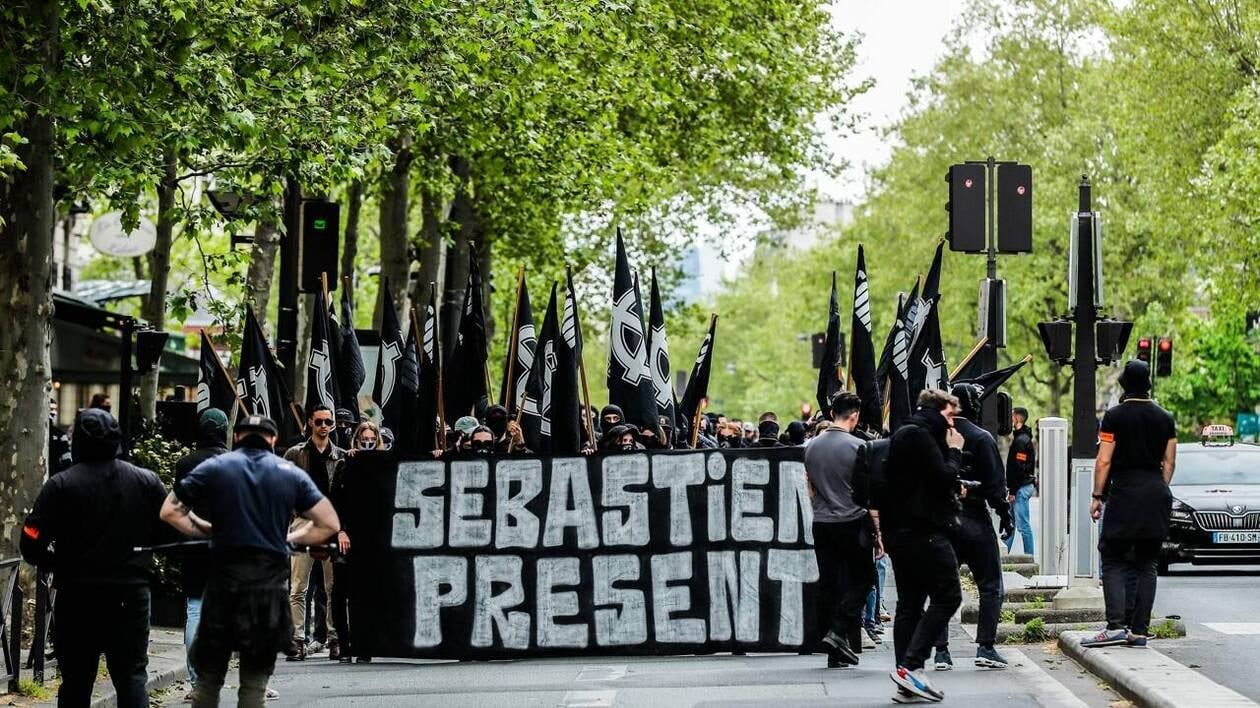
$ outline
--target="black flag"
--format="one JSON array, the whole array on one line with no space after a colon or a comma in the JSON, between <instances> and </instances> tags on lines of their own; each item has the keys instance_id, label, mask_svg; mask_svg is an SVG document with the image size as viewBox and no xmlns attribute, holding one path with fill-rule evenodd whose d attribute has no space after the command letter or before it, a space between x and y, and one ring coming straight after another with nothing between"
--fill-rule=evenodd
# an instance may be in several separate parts
<instances>
[{"instance_id":1,"label":"black flag","mask_svg":"<svg viewBox=\"0 0 1260 708\"><path fill-rule=\"evenodd\" d=\"M1030 361L1031 357L1026 358L1010 366L998 370L964 378L959 378L951 383L956 384L966 383L980 385L984 390L980 400L985 400L1002 387L1010 378Z\"/></svg>"},{"instance_id":2,"label":"black flag","mask_svg":"<svg viewBox=\"0 0 1260 708\"><path fill-rule=\"evenodd\" d=\"M914 290L900 305L881 354L880 379L884 393L884 403L888 413L888 431L895 431L901 423L912 411L912 403L908 383L909 373L910 323L913 319L913 309L918 297L918 288L917 283Z\"/></svg>"},{"instance_id":3,"label":"black flag","mask_svg":"<svg viewBox=\"0 0 1260 708\"><path fill-rule=\"evenodd\" d=\"M440 382L442 373L440 348L437 328L438 324L438 308L436 284L431 284L430 300L425 310L421 331L419 359L417 419L417 443L421 449L443 449L445 437L439 407L441 400Z\"/></svg>"},{"instance_id":4,"label":"black flag","mask_svg":"<svg viewBox=\"0 0 1260 708\"><path fill-rule=\"evenodd\" d=\"M302 424L293 413L291 397L279 373L279 364L269 348L264 333L251 308L247 306L245 327L237 379L237 393L249 413L268 417L275 421L279 429L281 442L287 442L301 432Z\"/></svg>"},{"instance_id":5,"label":"black flag","mask_svg":"<svg viewBox=\"0 0 1260 708\"><path fill-rule=\"evenodd\" d=\"M717 316L713 315L710 322L710 326L701 344L686 385L681 405L681 411L690 432L702 404L708 396L708 388L712 364L713 348L715 337Z\"/></svg>"},{"instance_id":6,"label":"black flag","mask_svg":"<svg viewBox=\"0 0 1260 708\"><path fill-rule=\"evenodd\" d=\"M607 376L609 403L621 407L626 421L641 427L658 428L655 398L648 363L647 339L644 332L642 305L630 269L621 234L618 229L616 240L616 253L610 337L610 352Z\"/></svg>"},{"instance_id":7,"label":"black flag","mask_svg":"<svg viewBox=\"0 0 1260 708\"><path fill-rule=\"evenodd\" d=\"M671 380L671 365L664 320L663 307L654 268L651 275L648 338L649 365L658 416L670 422L677 433L676 413L676 398ZM674 441L663 441L667 446Z\"/></svg>"},{"instance_id":8,"label":"black flag","mask_svg":"<svg viewBox=\"0 0 1260 708\"><path fill-rule=\"evenodd\" d=\"M824 343L824 350L817 383L816 397L820 410L825 416L829 416L829 402L832 396L841 389L842 383L840 375L841 357L841 337L839 304L835 273L833 270L828 310L828 317Z\"/></svg>"},{"instance_id":9,"label":"black flag","mask_svg":"<svg viewBox=\"0 0 1260 708\"><path fill-rule=\"evenodd\" d=\"M373 389L373 397L381 414L381 424L395 434L395 446L405 443L414 444L414 435L403 429L415 420L407 418L414 414L414 400L418 392L418 374L413 343L409 350L408 343L404 340L392 298L389 283L386 279L382 284L382 297L386 306L382 308L379 352Z\"/></svg>"},{"instance_id":10,"label":"black flag","mask_svg":"<svg viewBox=\"0 0 1260 708\"><path fill-rule=\"evenodd\" d=\"M507 408L511 416L515 416L525 392L525 388L534 359L536 343L536 336L531 304L526 284L522 278L519 284L517 300L514 310L514 331L509 332L507 355L500 395L500 404Z\"/></svg>"},{"instance_id":11,"label":"black flag","mask_svg":"<svg viewBox=\"0 0 1260 708\"><path fill-rule=\"evenodd\" d=\"M553 283L542 326L537 336L535 352L535 360L526 383L520 420L526 446L535 452L550 448L551 428L552 380L556 365L555 341L559 327L557 311L557 286Z\"/></svg>"},{"instance_id":12,"label":"black flag","mask_svg":"<svg viewBox=\"0 0 1260 708\"><path fill-rule=\"evenodd\" d=\"M305 408L308 414L320 405L326 406L329 410L335 412L340 399L336 366L334 342L332 335L334 330L329 321L329 311L323 290L316 293L315 306L311 313L312 320L310 350L307 363Z\"/></svg>"},{"instance_id":13,"label":"black flag","mask_svg":"<svg viewBox=\"0 0 1260 708\"><path fill-rule=\"evenodd\" d=\"M199 373L196 391L196 404L199 413L209 408L219 409L230 417L237 404L235 385L224 368L206 332L202 329Z\"/></svg>"},{"instance_id":14,"label":"black flag","mask_svg":"<svg viewBox=\"0 0 1260 708\"><path fill-rule=\"evenodd\" d=\"M926 314L909 355L909 370L908 389L912 397L917 398L919 392L928 389L943 389L948 387L948 370L943 353L938 312L940 299L938 294L936 298L926 301L922 306Z\"/></svg>"},{"instance_id":15,"label":"black flag","mask_svg":"<svg viewBox=\"0 0 1260 708\"><path fill-rule=\"evenodd\" d=\"M418 355L419 347L416 328L411 325L404 345L403 354L398 363L396 390L389 407L383 408L383 421L391 420L395 423L389 426L395 435L394 448L402 452L413 452L428 448L428 443L421 438L421 428L418 413L420 400Z\"/></svg>"},{"instance_id":16,"label":"black flag","mask_svg":"<svg viewBox=\"0 0 1260 708\"><path fill-rule=\"evenodd\" d=\"M851 322L851 338L849 375L855 391L862 401L859 423L874 431L882 428L882 398L876 366L873 342L873 327L871 314L868 276L863 248L859 243L854 288L853 311Z\"/></svg>"},{"instance_id":17,"label":"black flag","mask_svg":"<svg viewBox=\"0 0 1260 708\"><path fill-rule=\"evenodd\" d=\"M445 413L456 418L472 414L484 408L488 395L486 375L487 357L487 346L482 295L482 281L475 249L470 249L469 271L455 346L448 354L444 382Z\"/></svg>"},{"instance_id":18,"label":"black flag","mask_svg":"<svg viewBox=\"0 0 1260 708\"><path fill-rule=\"evenodd\" d=\"M556 365L552 374L550 416L551 420L551 434L548 446L540 451L559 455L571 455L580 453L582 444L579 383L579 364L582 347L582 336L577 302L570 274L567 280L565 301L561 315L558 335L553 339Z\"/></svg>"},{"instance_id":19,"label":"black flag","mask_svg":"<svg viewBox=\"0 0 1260 708\"><path fill-rule=\"evenodd\" d=\"M336 324L337 333L334 338L335 346L336 371L338 386L338 399L337 408L349 410L357 424L361 419L359 400L359 393L366 379L366 372L354 324L352 306L348 287L342 289L341 300L341 315Z\"/></svg>"}]
</instances>

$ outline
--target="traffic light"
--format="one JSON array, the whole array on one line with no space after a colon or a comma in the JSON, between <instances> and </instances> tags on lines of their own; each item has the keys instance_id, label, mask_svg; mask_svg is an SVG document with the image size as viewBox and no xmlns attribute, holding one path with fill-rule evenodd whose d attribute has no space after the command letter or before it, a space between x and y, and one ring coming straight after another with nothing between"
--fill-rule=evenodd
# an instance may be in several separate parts
<instances>
[{"instance_id":1,"label":"traffic light","mask_svg":"<svg viewBox=\"0 0 1260 708\"><path fill-rule=\"evenodd\" d=\"M1152 360L1152 351L1153 345L1152 338L1148 337L1139 337L1137 344L1137 359L1145 362L1149 364Z\"/></svg>"},{"instance_id":2,"label":"traffic light","mask_svg":"<svg viewBox=\"0 0 1260 708\"><path fill-rule=\"evenodd\" d=\"M1171 337L1161 337L1158 343L1157 347L1155 369L1155 376L1162 377L1167 377L1171 375L1173 350L1173 342Z\"/></svg>"},{"instance_id":3,"label":"traffic light","mask_svg":"<svg viewBox=\"0 0 1260 708\"><path fill-rule=\"evenodd\" d=\"M1133 326L1133 322L1105 319L1096 323L1096 348L1098 357L1103 363L1108 364L1122 359Z\"/></svg>"},{"instance_id":4,"label":"traffic light","mask_svg":"<svg viewBox=\"0 0 1260 708\"><path fill-rule=\"evenodd\" d=\"M986 166L982 164L957 164L950 167L946 179L949 184L949 201L946 206L949 216L949 230L948 237L951 250L974 253L984 252L987 248L985 227L986 223Z\"/></svg>"},{"instance_id":5,"label":"traffic light","mask_svg":"<svg viewBox=\"0 0 1260 708\"><path fill-rule=\"evenodd\" d=\"M997 167L996 203L997 221L997 251L1005 253L1027 253L1032 251L1032 169L1029 165L1013 164L1002 164Z\"/></svg>"},{"instance_id":6,"label":"traffic light","mask_svg":"<svg viewBox=\"0 0 1260 708\"><path fill-rule=\"evenodd\" d=\"M1072 357L1072 324L1064 319L1048 322L1038 322L1038 328L1039 334L1046 351L1048 358L1055 362L1062 364Z\"/></svg>"},{"instance_id":7,"label":"traffic light","mask_svg":"<svg viewBox=\"0 0 1260 708\"><path fill-rule=\"evenodd\" d=\"M825 341L826 337L825 333L819 332L811 335L812 362L813 368L818 369L822 367L825 354Z\"/></svg>"},{"instance_id":8,"label":"traffic light","mask_svg":"<svg viewBox=\"0 0 1260 708\"><path fill-rule=\"evenodd\" d=\"M338 282L339 252L339 205L334 202L311 200L303 202L301 228L299 292L315 293L322 289L321 274L327 273L329 290L335 290Z\"/></svg>"}]
</instances>

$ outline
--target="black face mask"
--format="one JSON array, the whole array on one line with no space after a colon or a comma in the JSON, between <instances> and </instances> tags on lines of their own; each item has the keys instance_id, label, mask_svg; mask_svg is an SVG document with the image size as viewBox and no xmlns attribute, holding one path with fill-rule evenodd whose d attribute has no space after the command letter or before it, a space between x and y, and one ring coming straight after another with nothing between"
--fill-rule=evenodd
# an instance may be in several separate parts
<instances>
[{"instance_id":1,"label":"black face mask","mask_svg":"<svg viewBox=\"0 0 1260 708\"><path fill-rule=\"evenodd\" d=\"M493 441L472 441L470 449L474 454L483 455L489 455L493 453Z\"/></svg>"},{"instance_id":2,"label":"black face mask","mask_svg":"<svg viewBox=\"0 0 1260 708\"><path fill-rule=\"evenodd\" d=\"M739 439L737 436L718 436L719 447L728 448L736 446Z\"/></svg>"},{"instance_id":3,"label":"black face mask","mask_svg":"<svg viewBox=\"0 0 1260 708\"><path fill-rule=\"evenodd\" d=\"M486 425L492 432L496 439L501 438L506 434L507 428L507 421L506 418L500 419L487 421Z\"/></svg>"},{"instance_id":4,"label":"black face mask","mask_svg":"<svg viewBox=\"0 0 1260 708\"><path fill-rule=\"evenodd\" d=\"M624 442L620 444L619 449L623 451L632 451L636 449L635 443L631 442Z\"/></svg>"}]
</instances>

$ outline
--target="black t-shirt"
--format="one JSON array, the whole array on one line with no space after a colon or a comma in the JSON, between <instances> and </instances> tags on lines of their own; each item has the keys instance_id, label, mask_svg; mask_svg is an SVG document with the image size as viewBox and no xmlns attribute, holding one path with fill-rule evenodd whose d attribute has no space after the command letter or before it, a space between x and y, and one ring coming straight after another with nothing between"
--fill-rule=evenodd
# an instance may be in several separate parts
<instances>
[{"instance_id":1,"label":"black t-shirt","mask_svg":"<svg viewBox=\"0 0 1260 708\"><path fill-rule=\"evenodd\" d=\"M1151 401L1143 399L1135 399L1120 404L1109 409L1104 416L1100 427L1099 436L1100 441L1114 443L1111 465L1112 472L1135 471L1160 472L1167 442L1176 437L1173 419L1168 412Z\"/></svg>"}]
</instances>

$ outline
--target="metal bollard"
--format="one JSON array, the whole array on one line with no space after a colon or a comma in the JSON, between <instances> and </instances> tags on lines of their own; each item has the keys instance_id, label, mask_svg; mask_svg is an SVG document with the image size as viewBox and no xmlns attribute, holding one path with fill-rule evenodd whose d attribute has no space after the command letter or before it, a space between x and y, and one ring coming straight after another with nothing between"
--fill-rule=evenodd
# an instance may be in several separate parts
<instances>
[{"instance_id":1,"label":"metal bollard","mask_svg":"<svg viewBox=\"0 0 1260 708\"><path fill-rule=\"evenodd\" d=\"M1089 511L1092 499L1095 458L1073 458L1071 466L1071 486L1069 522L1071 570L1070 585L1077 586L1096 587L1099 576L1098 526L1090 516Z\"/></svg>"},{"instance_id":2,"label":"metal bollard","mask_svg":"<svg viewBox=\"0 0 1260 708\"><path fill-rule=\"evenodd\" d=\"M13 586L10 607L10 620L7 653L11 660L11 676L9 682L9 692L15 695L19 693L21 662L20 654L22 634L24 595L19 577Z\"/></svg>"},{"instance_id":3,"label":"metal bollard","mask_svg":"<svg viewBox=\"0 0 1260 708\"><path fill-rule=\"evenodd\" d=\"M1039 538L1036 547L1036 559L1042 575L1062 577L1065 585L1069 570L1068 486L1069 482L1068 453L1068 420L1051 417L1038 420L1038 449L1037 460L1040 483L1040 503Z\"/></svg>"}]
</instances>

